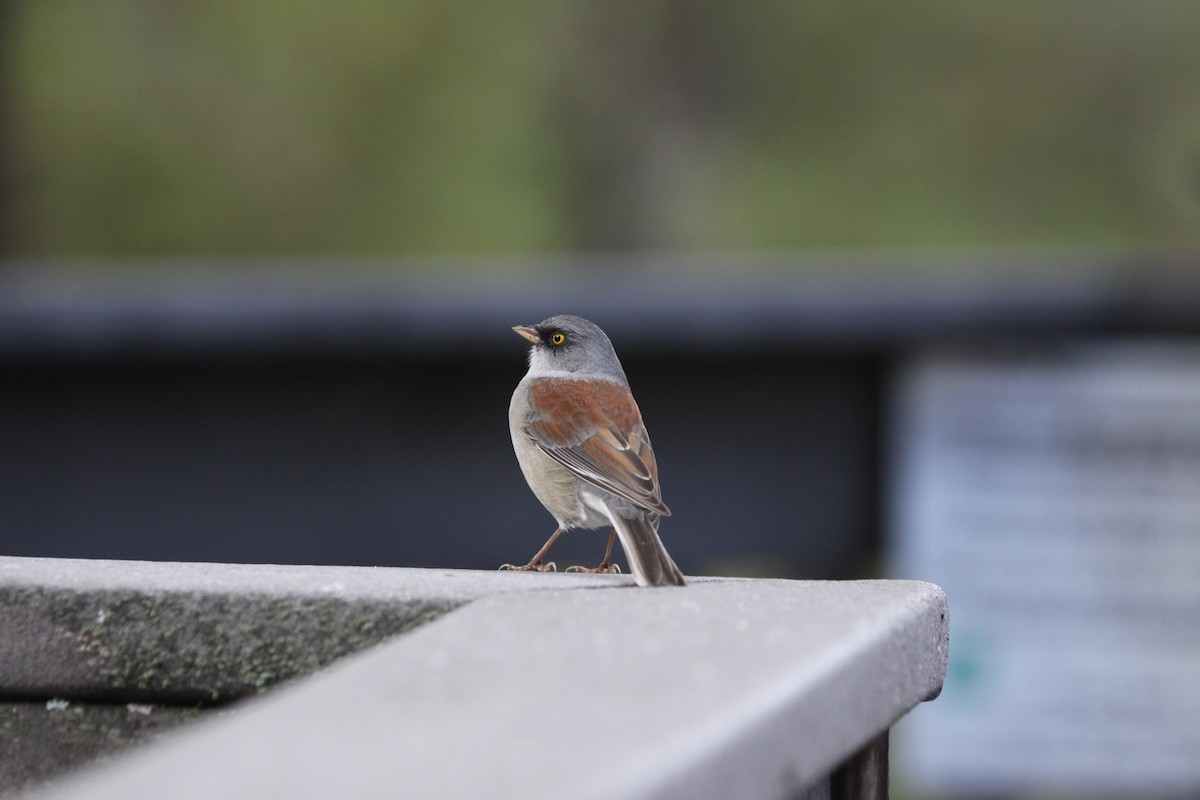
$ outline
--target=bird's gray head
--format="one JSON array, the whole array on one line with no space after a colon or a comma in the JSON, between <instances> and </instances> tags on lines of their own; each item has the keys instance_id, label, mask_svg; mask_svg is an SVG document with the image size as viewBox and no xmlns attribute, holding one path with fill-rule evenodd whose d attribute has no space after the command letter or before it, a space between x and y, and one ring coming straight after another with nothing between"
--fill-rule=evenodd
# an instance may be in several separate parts
<instances>
[{"instance_id":1,"label":"bird's gray head","mask_svg":"<svg viewBox=\"0 0 1200 800\"><path fill-rule=\"evenodd\" d=\"M531 326L516 326L512 329L532 344L529 356L530 370L532 374L563 372L584 377L601 377L627 384L626 376L609 339L599 327L588 320L572 315L557 315Z\"/></svg>"}]
</instances>

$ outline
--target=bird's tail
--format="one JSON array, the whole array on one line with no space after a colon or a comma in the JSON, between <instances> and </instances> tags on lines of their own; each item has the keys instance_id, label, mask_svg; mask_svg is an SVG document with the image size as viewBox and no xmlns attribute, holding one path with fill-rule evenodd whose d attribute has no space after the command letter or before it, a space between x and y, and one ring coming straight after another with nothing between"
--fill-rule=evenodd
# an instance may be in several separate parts
<instances>
[{"instance_id":1,"label":"bird's tail","mask_svg":"<svg viewBox=\"0 0 1200 800\"><path fill-rule=\"evenodd\" d=\"M658 516L647 518L625 518L614 515L612 520L636 582L642 586L685 586L684 576L665 548L657 532Z\"/></svg>"}]
</instances>

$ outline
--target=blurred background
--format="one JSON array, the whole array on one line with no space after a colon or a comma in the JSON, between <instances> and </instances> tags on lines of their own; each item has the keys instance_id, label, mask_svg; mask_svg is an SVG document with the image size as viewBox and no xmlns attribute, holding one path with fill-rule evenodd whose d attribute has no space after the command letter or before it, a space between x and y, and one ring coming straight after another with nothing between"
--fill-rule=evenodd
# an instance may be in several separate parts
<instances>
[{"instance_id":1,"label":"blurred background","mask_svg":"<svg viewBox=\"0 0 1200 800\"><path fill-rule=\"evenodd\" d=\"M898 792L910 797L1200 797L1200 46L1200 4L1087 0L892 3L516 3L463 9L428 3L0 2L0 553L22 555L488 568L529 558L554 526L523 483L507 438L507 398L524 371L524 344L507 328L568 311L595 319L616 343L653 435L669 505L663 539L686 572L815 578L900 577L935 581L948 590L953 616L951 676L941 700L918 709L896 735ZM558 564L598 561L604 536L580 532L555 545Z\"/></svg>"}]
</instances>

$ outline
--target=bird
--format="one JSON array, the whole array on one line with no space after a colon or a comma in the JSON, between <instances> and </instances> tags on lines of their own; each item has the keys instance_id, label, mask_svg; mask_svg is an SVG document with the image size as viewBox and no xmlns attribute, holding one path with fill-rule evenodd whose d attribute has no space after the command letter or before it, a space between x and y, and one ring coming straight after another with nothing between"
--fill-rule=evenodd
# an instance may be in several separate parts
<instances>
[{"instance_id":1,"label":"bird","mask_svg":"<svg viewBox=\"0 0 1200 800\"><path fill-rule=\"evenodd\" d=\"M530 489L559 525L544 545L524 566L502 565L501 570L554 571L555 563L544 560L551 546L565 530L610 527L607 547L601 564L595 568L573 567L567 571L618 572L620 567L610 561L614 538L619 538L638 586L684 586L684 576L665 548L658 534L659 520L672 514L661 498L656 459L643 419L613 345L599 325L576 315L556 315L534 325L517 325L511 329L530 343L529 369L512 394L509 411L510 431L515 455Z\"/></svg>"}]
</instances>

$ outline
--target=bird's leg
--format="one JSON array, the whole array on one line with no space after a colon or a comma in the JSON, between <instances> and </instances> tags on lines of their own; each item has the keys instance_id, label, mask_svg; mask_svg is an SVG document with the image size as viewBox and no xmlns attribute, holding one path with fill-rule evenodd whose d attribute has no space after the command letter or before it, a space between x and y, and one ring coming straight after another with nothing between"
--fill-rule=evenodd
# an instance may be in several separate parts
<instances>
[{"instance_id":1,"label":"bird's leg","mask_svg":"<svg viewBox=\"0 0 1200 800\"><path fill-rule=\"evenodd\" d=\"M515 566L511 564L503 564L498 569L502 571L536 571L541 572L556 571L556 566L554 562L543 563L543 559L553 544L563 532L563 528L559 526L528 563L522 566Z\"/></svg>"},{"instance_id":2,"label":"bird's leg","mask_svg":"<svg viewBox=\"0 0 1200 800\"><path fill-rule=\"evenodd\" d=\"M588 568L580 566L572 566L567 568L566 572L595 573L620 573L620 566L610 562L611 554L616 535L615 528L610 528L610 534L603 560L599 566L595 568Z\"/></svg>"}]
</instances>

